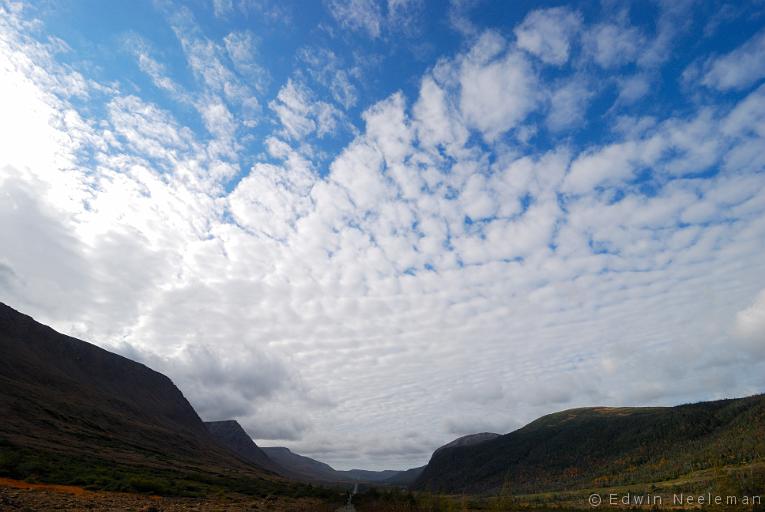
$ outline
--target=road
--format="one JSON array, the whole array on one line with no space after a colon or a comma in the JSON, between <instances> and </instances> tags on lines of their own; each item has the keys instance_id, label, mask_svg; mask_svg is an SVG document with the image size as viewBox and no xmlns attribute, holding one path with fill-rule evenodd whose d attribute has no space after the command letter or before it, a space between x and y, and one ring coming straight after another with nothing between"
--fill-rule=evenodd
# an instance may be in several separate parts
<instances>
[{"instance_id":1,"label":"road","mask_svg":"<svg viewBox=\"0 0 765 512\"><path fill-rule=\"evenodd\" d=\"M357 512L353 504L352 505L352 500L353 496L357 493L358 489L358 484L355 484L353 490L349 494L347 504L335 510L335 512Z\"/></svg>"}]
</instances>

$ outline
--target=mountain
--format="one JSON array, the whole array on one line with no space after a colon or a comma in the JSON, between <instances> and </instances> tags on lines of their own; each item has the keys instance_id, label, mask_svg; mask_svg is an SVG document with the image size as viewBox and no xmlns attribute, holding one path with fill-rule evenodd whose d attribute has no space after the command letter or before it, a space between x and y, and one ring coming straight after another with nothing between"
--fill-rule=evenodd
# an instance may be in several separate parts
<instances>
[{"instance_id":1,"label":"mountain","mask_svg":"<svg viewBox=\"0 0 765 512\"><path fill-rule=\"evenodd\" d=\"M373 471L369 470L353 469L351 470L336 470L336 473L347 479L362 482L382 482L399 474L401 471L391 470Z\"/></svg>"},{"instance_id":2,"label":"mountain","mask_svg":"<svg viewBox=\"0 0 765 512\"><path fill-rule=\"evenodd\" d=\"M375 481L386 485L403 487L407 487L413 484L424 470L426 466L421 466L401 471L391 471L392 475L390 475ZM438 453L442 450L454 447L463 446L472 446L495 438L500 436L500 434L484 432L486 433L471 434L463 436L452 441L436 449L434 453Z\"/></svg>"},{"instance_id":3,"label":"mountain","mask_svg":"<svg viewBox=\"0 0 765 512\"><path fill-rule=\"evenodd\" d=\"M750 397L669 407L619 408L602 407L573 409L545 416L516 431L473 445L444 447L434 453L430 461L412 486L413 489L452 493L475 493L496 492L501 489L515 493L529 493L653 482L681 477L693 471L764 460L765 454L765 394Z\"/></svg>"},{"instance_id":4,"label":"mountain","mask_svg":"<svg viewBox=\"0 0 765 512\"><path fill-rule=\"evenodd\" d=\"M407 487L411 485L419 476L425 468L425 466L421 466L397 472L396 474L380 482L386 485L394 486Z\"/></svg>"},{"instance_id":5,"label":"mountain","mask_svg":"<svg viewBox=\"0 0 765 512\"><path fill-rule=\"evenodd\" d=\"M161 492L193 492L229 477L245 487L277 478L252 464L244 462L217 445L190 404L169 378L141 364L88 343L59 333L0 302L0 456L0 476L89 485L105 488Z\"/></svg>"},{"instance_id":6,"label":"mountain","mask_svg":"<svg viewBox=\"0 0 765 512\"><path fill-rule=\"evenodd\" d=\"M284 447L261 447L262 451L274 462L284 469L291 477L306 481L316 481L331 482L346 481L349 479L340 474L329 465L319 461L295 453Z\"/></svg>"},{"instance_id":7,"label":"mountain","mask_svg":"<svg viewBox=\"0 0 765 512\"><path fill-rule=\"evenodd\" d=\"M214 439L221 445L230 450L244 460L258 466L280 474L285 471L270 459L258 446L240 425L236 420L226 420L224 421L214 421L204 422L205 426Z\"/></svg>"},{"instance_id":8,"label":"mountain","mask_svg":"<svg viewBox=\"0 0 765 512\"><path fill-rule=\"evenodd\" d=\"M402 471L392 470L374 471L357 469L347 470L336 470L327 464L305 456L297 454L284 447L263 447L262 451L273 461L282 468L282 474L294 479L311 482L355 482L388 484L386 480L397 477Z\"/></svg>"}]
</instances>

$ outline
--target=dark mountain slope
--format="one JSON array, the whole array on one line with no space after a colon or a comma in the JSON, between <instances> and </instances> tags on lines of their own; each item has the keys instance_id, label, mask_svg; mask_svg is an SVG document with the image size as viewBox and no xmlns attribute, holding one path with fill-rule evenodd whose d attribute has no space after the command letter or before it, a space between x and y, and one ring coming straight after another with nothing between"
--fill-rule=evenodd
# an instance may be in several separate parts
<instances>
[{"instance_id":1,"label":"dark mountain slope","mask_svg":"<svg viewBox=\"0 0 765 512\"><path fill-rule=\"evenodd\" d=\"M215 443L197 414L182 394L167 377L143 365L74 338L63 335L0 303L0 455L0 474L20 478L33 477L50 481L65 480L96 485L128 488L139 479L146 490L153 490L153 482L160 486L176 485L169 481L191 475L219 478L259 479L268 473L238 459Z\"/></svg>"},{"instance_id":2,"label":"dark mountain slope","mask_svg":"<svg viewBox=\"0 0 765 512\"><path fill-rule=\"evenodd\" d=\"M244 460L258 466L280 474L285 471L270 459L258 446L236 420L227 420L221 421L204 422L205 426L215 440L221 445L227 448Z\"/></svg>"},{"instance_id":3,"label":"dark mountain slope","mask_svg":"<svg viewBox=\"0 0 765 512\"><path fill-rule=\"evenodd\" d=\"M668 408L589 408L569 410L543 417L516 431L473 446L458 446L442 449L436 453L412 487L416 489L444 492L495 492L502 488L521 493L657 481L681 476L695 470L751 461L765 457L765 394L746 398L699 403Z\"/></svg>"}]
</instances>

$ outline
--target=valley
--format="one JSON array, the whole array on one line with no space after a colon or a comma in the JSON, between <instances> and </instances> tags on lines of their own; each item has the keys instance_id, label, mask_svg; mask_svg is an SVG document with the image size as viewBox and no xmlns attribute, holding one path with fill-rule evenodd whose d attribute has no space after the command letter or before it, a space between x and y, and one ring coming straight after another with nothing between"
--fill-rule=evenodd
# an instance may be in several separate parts
<instances>
[{"instance_id":1,"label":"valley","mask_svg":"<svg viewBox=\"0 0 765 512\"><path fill-rule=\"evenodd\" d=\"M622 507L623 496L631 507L649 505L633 501L647 497L674 504L673 495L759 496L765 487L765 395L668 407L571 409L548 415L508 434L478 433L461 437L435 450L426 466L398 471L336 470L329 465L280 447L259 447L235 419L203 422L172 381L143 365L59 333L6 306L0 304L0 347L4 356L0 363L0 504L3 510L198 510L395 511L502 510L559 508L590 509L593 494L604 508ZM692 508L698 503L684 502L677 506Z\"/></svg>"}]
</instances>

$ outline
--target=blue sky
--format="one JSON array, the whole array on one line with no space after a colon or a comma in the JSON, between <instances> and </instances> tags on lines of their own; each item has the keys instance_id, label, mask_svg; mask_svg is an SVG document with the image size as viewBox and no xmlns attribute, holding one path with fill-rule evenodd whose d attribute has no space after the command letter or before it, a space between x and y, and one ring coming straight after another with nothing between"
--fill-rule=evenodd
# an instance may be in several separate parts
<instances>
[{"instance_id":1,"label":"blue sky","mask_svg":"<svg viewBox=\"0 0 765 512\"><path fill-rule=\"evenodd\" d=\"M761 2L586 2L580 3L393 0L126 2L58 2L0 2L0 299L63 331L140 360L170 375L206 420L237 418L262 445L285 445L338 467L401 468L424 464L434 448L460 435L482 431L507 432L547 412L584 405L659 405L763 392L765 356L765 5Z\"/></svg>"}]
</instances>

